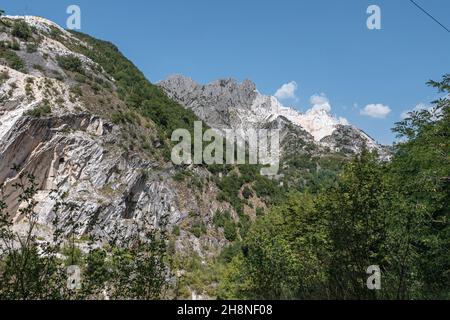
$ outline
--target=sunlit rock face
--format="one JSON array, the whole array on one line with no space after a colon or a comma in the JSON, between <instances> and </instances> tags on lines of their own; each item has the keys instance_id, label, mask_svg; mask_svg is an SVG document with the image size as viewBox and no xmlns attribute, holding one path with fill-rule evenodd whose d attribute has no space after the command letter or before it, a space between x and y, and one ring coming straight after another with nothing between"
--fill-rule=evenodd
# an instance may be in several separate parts
<instances>
[{"instance_id":1,"label":"sunlit rock face","mask_svg":"<svg viewBox=\"0 0 450 320\"><path fill-rule=\"evenodd\" d=\"M265 128L278 119L283 119L280 129L284 129L283 137L293 138L289 131L303 131L301 138L313 143L319 148L325 148L335 151L341 151L353 153L359 153L364 146L382 152L382 147L361 130L349 124L346 119L334 117L331 113L331 107L326 99L315 99L318 101L312 101L313 107L303 114L292 108L283 106L279 100L273 96L267 96L259 93L254 83L248 79L239 84L236 80L230 79L218 80L202 86L189 78L179 75L175 75L157 84L172 98L187 108L192 109L196 114L200 118L213 128L220 129L252 129Z\"/></svg>"}]
</instances>

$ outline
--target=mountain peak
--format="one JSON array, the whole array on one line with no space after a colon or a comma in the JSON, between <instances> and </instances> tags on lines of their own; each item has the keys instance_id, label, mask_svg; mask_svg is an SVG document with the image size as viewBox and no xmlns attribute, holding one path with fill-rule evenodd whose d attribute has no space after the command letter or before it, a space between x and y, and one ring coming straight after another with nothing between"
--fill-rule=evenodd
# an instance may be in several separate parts
<instances>
[{"instance_id":1,"label":"mountain peak","mask_svg":"<svg viewBox=\"0 0 450 320\"><path fill-rule=\"evenodd\" d=\"M294 124L301 127L312 135L317 142L325 137L331 135L338 125L345 125L349 123L336 118L331 115L331 107L327 98L323 95L314 96L311 100L313 107L304 114L302 114L293 108L284 107L279 100L272 96L265 96L258 92L256 85L253 81L246 79L240 84L234 79L220 79L205 85L200 85L191 79L179 75L173 76L159 83L168 95L186 107L191 109L211 126L219 129L224 128L231 128L238 129L252 127L258 127L281 116L287 119ZM210 116L215 113L219 114Z\"/></svg>"},{"instance_id":2,"label":"mountain peak","mask_svg":"<svg viewBox=\"0 0 450 320\"><path fill-rule=\"evenodd\" d=\"M42 17L37 16L25 15L21 16L17 15L13 16L11 15L7 15L3 18L14 20L23 20L29 25L41 31L50 32L53 30L51 29L56 29L63 33L67 35L70 35L70 33L56 23L52 21Z\"/></svg>"}]
</instances>

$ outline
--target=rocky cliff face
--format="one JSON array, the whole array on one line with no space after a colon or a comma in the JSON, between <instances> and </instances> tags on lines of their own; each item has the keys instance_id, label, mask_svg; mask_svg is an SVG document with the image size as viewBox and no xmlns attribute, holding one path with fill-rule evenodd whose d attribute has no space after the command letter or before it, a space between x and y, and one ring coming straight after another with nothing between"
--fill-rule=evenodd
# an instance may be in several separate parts
<instances>
[{"instance_id":1,"label":"rocky cliff face","mask_svg":"<svg viewBox=\"0 0 450 320\"><path fill-rule=\"evenodd\" d=\"M94 61L73 48L93 49L90 45L46 19L35 17L3 17L0 29L0 181L2 196L8 206L8 210L18 229L26 225L18 210L20 205L19 192L14 186L24 172L35 175L38 190L36 211L39 217L41 237L50 239L53 219L58 214L62 226L72 218L78 223L76 232L79 236L94 235L106 242L119 225L124 237L135 221L147 221L158 228L162 217L167 217L170 227L185 224L175 242L176 251L187 253L194 251L201 256L213 254L226 243L222 234L210 229L213 213L227 205L216 201L217 187L211 183L206 183L201 190L190 188L174 180L175 169L170 162L162 160L162 150L159 146L161 139L153 122L129 111L117 91L116 80ZM206 226L206 233L199 239L187 230L192 222L191 212ZM13 35L14 24L23 21L30 27L30 35ZM199 179L206 179L207 172L199 167L193 174ZM113 114L120 115L125 119L114 120ZM78 208L74 212L68 209L69 205ZM57 203L64 203L63 207L57 207ZM146 148L138 146L149 144Z\"/></svg>"}]
</instances>

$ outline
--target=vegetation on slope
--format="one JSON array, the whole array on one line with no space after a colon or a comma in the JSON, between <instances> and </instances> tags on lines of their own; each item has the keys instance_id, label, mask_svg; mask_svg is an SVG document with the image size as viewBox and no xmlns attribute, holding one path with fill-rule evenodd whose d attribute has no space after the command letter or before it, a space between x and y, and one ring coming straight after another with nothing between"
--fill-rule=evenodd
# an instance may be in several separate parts
<instances>
[{"instance_id":1,"label":"vegetation on slope","mask_svg":"<svg viewBox=\"0 0 450 320\"><path fill-rule=\"evenodd\" d=\"M180 105L167 97L165 93L158 87L150 83L142 73L127 59L122 55L116 46L109 42L98 40L84 34L74 32L73 34L81 40L89 44L91 48L69 45L72 50L82 53L97 63L110 75L116 80L115 83L119 96L126 104L130 109L135 110L145 116L149 117L158 127L161 133L165 139L170 139L172 132L179 128L184 128L192 131L194 127L194 121L200 121L193 112L184 108Z\"/></svg>"}]
</instances>

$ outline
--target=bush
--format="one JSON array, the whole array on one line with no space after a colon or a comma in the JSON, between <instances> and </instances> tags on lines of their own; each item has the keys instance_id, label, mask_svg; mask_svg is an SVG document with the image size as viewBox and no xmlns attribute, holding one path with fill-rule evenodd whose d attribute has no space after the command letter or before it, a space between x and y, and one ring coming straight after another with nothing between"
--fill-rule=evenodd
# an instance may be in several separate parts
<instances>
[{"instance_id":1,"label":"bush","mask_svg":"<svg viewBox=\"0 0 450 320\"><path fill-rule=\"evenodd\" d=\"M82 64L82 61L77 57L72 55L69 55L65 56L58 56L57 58L58 64L62 69L74 72L79 72L77 73L83 74L84 72Z\"/></svg>"},{"instance_id":2,"label":"bush","mask_svg":"<svg viewBox=\"0 0 450 320\"><path fill-rule=\"evenodd\" d=\"M129 123L132 124L137 122L137 115L132 111L128 111L124 112L118 111L120 112L113 112L111 118L112 122L115 124L125 124Z\"/></svg>"},{"instance_id":3,"label":"bush","mask_svg":"<svg viewBox=\"0 0 450 320\"><path fill-rule=\"evenodd\" d=\"M259 217L264 215L264 209L260 207L259 207L257 208L256 209L256 216Z\"/></svg>"},{"instance_id":4,"label":"bush","mask_svg":"<svg viewBox=\"0 0 450 320\"><path fill-rule=\"evenodd\" d=\"M173 227L172 234L177 237L180 236L180 227L177 225L176 225Z\"/></svg>"},{"instance_id":5,"label":"bush","mask_svg":"<svg viewBox=\"0 0 450 320\"><path fill-rule=\"evenodd\" d=\"M37 51L37 44L33 43L28 43L27 46L27 53L33 53Z\"/></svg>"},{"instance_id":6,"label":"bush","mask_svg":"<svg viewBox=\"0 0 450 320\"><path fill-rule=\"evenodd\" d=\"M225 247L223 249L219 256L219 261L222 263L230 263L235 256L242 252L242 245L240 242L236 242Z\"/></svg>"},{"instance_id":7,"label":"bush","mask_svg":"<svg viewBox=\"0 0 450 320\"><path fill-rule=\"evenodd\" d=\"M236 225L235 224L232 220L228 220L225 222L224 231L224 235L227 240L231 242L235 241L237 237Z\"/></svg>"},{"instance_id":8,"label":"bush","mask_svg":"<svg viewBox=\"0 0 450 320\"><path fill-rule=\"evenodd\" d=\"M26 40L30 37L32 33L30 28L26 22L22 21L19 21L15 23L13 28L12 31L12 35L19 38Z\"/></svg>"},{"instance_id":9,"label":"bush","mask_svg":"<svg viewBox=\"0 0 450 320\"><path fill-rule=\"evenodd\" d=\"M276 181L268 179L267 177L259 176L253 185L253 189L254 189L258 197L274 198L280 193L280 189L278 184Z\"/></svg>"},{"instance_id":10,"label":"bush","mask_svg":"<svg viewBox=\"0 0 450 320\"><path fill-rule=\"evenodd\" d=\"M13 50L18 51L20 50L20 46L19 42L18 42L15 40L10 43L10 48Z\"/></svg>"},{"instance_id":11,"label":"bush","mask_svg":"<svg viewBox=\"0 0 450 320\"><path fill-rule=\"evenodd\" d=\"M0 84L4 84L2 83L4 82L10 78L9 72L6 70L1 72L0 73Z\"/></svg>"},{"instance_id":12,"label":"bush","mask_svg":"<svg viewBox=\"0 0 450 320\"><path fill-rule=\"evenodd\" d=\"M33 67L34 69L42 72L43 73L44 73L44 69L41 65L37 64L34 64Z\"/></svg>"},{"instance_id":13,"label":"bush","mask_svg":"<svg viewBox=\"0 0 450 320\"><path fill-rule=\"evenodd\" d=\"M239 232L242 238L244 239L246 236L247 235L252 223L250 219L247 215L242 214L241 216L240 214L239 228Z\"/></svg>"},{"instance_id":14,"label":"bush","mask_svg":"<svg viewBox=\"0 0 450 320\"><path fill-rule=\"evenodd\" d=\"M191 233L192 233L198 238L199 238L203 235L206 234L206 226L204 222L202 221L197 221L191 228Z\"/></svg>"},{"instance_id":15,"label":"bush","mask_svg":"<svg viewBox=\"0 0 450 320\"><path fill-rule=\"evenodd\" d=\"M226 221L227 221L231 220L231 216L229 211L226 211L222 212L218 210L217 210L214 216L213 221L214 225L218 228L223 228L225 225Z\"/></svg>"},{"instance_id":16,"label":"bush","mask_svg":"<svg viewBox=\"0 0 450 320\"><path fill-rule=\"evenodd\" d=\"M25 71L25 64L24 62L15 52L8 49L1 48L0 51L0 58L5 60L7 64L9 67L18 71L23 72Z\"/></svg>"},{"instance_id":17,"label":"bush","mask_svg":"<svg viewBox=\"0 0 450 320\"><path fill-rule=\"evenodd\" d=\"M86 81L86 77L84 75L77 73L76 75L75 73L74 80L80 83L85 83Z\"/></svg>"},{"instance_id":18,"label":"bush","mask_svg":"<svg viewBox=\"0 0 450 320\"><path fill-rule=\"evenodd\" d=\"M151 119L157 126L163 138L169 138L174 130L180 128L185 128L192 131L194 122L199 120L192 111L184 108L180 105L169 98L167 96L161 88L151 84L139 70L127 59L120 53L117 47L110 43L98 40L80 33L73 33L80 39L88 43L92 47L72 46L68 42L67 46L75 51L85 55L101 66L110 75L114 77L118 95L127 105L131 109L137 110L142 115Z\"/></svg>"},{"instance_id":19,"label":"bush","mask_svg":"<svg viewBox=\"0 0 450 320\"><path fill-rule=\"evenodd\" d=\"M245 199L249 199L253 194L253 192L247 187L245 187L242 193L242 195Z\"/></svg>"},{"instance_id":20,"label":"bush","mask_svg":"<svg viewBox=\"0 0 450 320\"><path fill-rule=\"evenodd\" d=\"M101 87L96 83L91 83L91 85L90 85L92 90L96 93L99 93L97 92L101 91Z\"/></svg>"},{"instance_id":21,"label":"bush","mask_svg":"<svg viewBox=\"0 0 450 320\"><path fill-rule=\"evenodd\" d=\"M212 165L207 165L207 168L209 172L215 175L220 173L224 175L226 175L232 170L232 166L231 165L221 164L210 164Z\"/></svg>"},{"instance_id":22,"label":"bush","mask_svg":"<svg viewBox=\"0 0 450 320\"><path fill-rule=\"evenodd\" d=\"M175 173L175 175L173 177L174 180L178 182L181 182L185 180L187 178L185 177L191 176L191 172L186 170L185 170Z\"/></svg>"},{"instance_id":23,"label":"bush","mask_svg":"<svg viewBox=\"0 0 450 320\"><path fill-rule=\"evenodd\" d=\"M28 112L26 114L32 117L36 117L37 118L42 117L50 113L51 113L51 108L49 104L47 103L45 103L43 104Z\"/></svg>"},{"instance_id":24,"label":"bush","mask_svg":"<svg viewBox=\"0 0 450 320\"><path fill-rule=\"evenodd\" d=\"M77 86L74 86L70 88L70 92L78 96L82 96L83 95L81 87L79 85L75 85Z\"/></svg>"}]
</instances>

